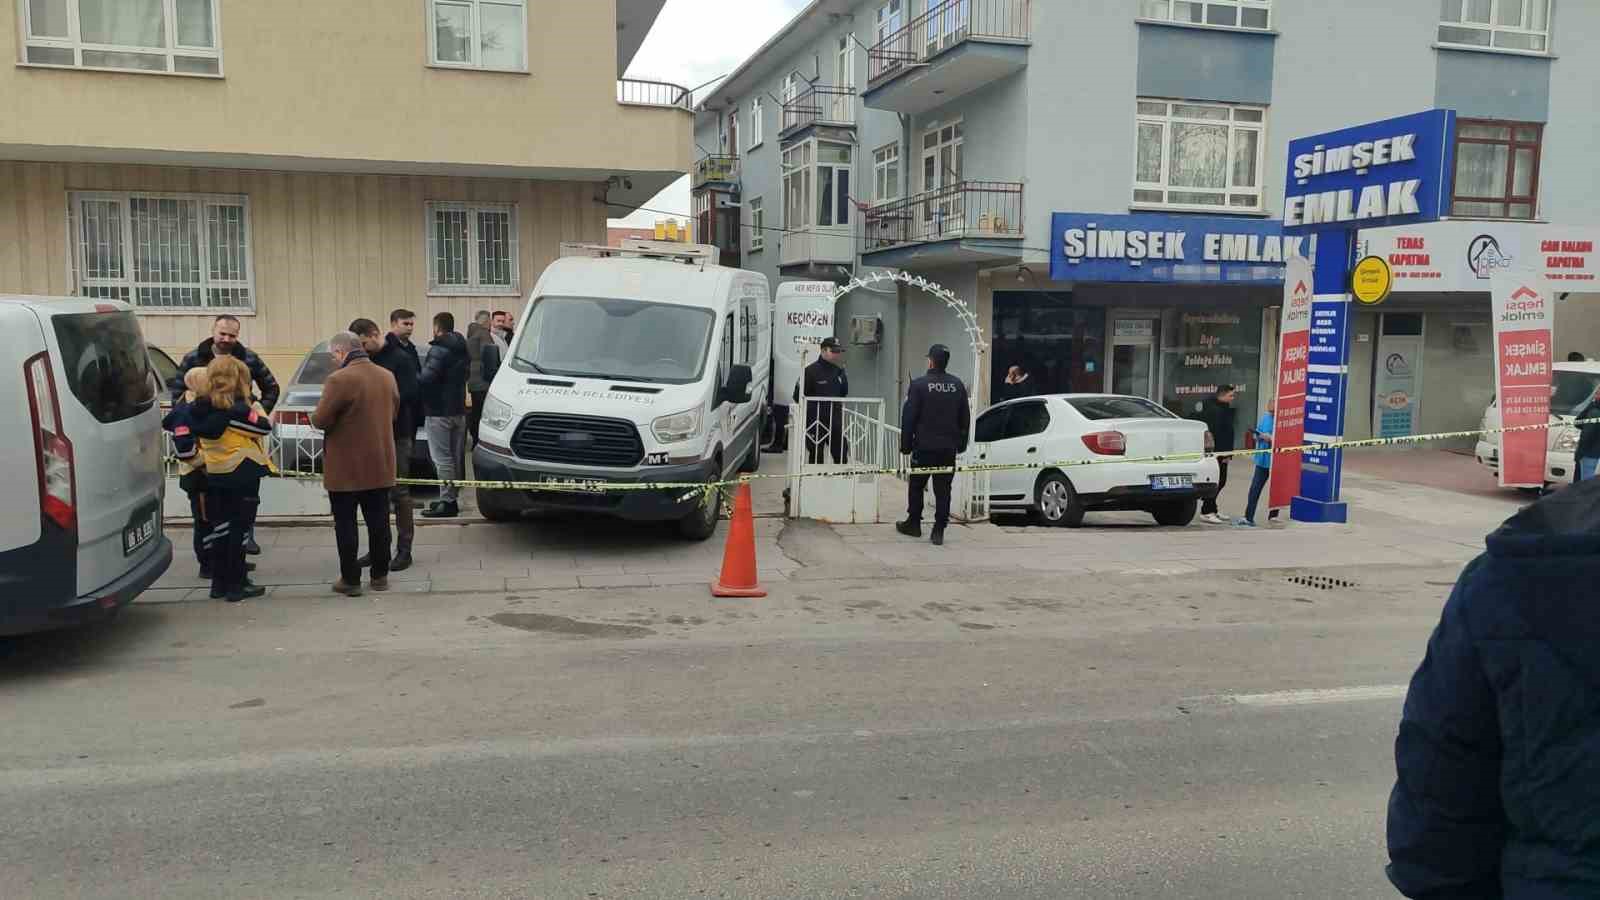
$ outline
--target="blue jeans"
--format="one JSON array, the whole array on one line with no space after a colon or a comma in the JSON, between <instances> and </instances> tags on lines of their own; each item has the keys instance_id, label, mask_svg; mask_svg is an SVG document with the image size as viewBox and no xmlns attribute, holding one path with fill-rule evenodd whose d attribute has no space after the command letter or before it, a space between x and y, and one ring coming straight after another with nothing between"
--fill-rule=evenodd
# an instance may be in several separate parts
<instances>
[{"instance_id":1,"label":"blue jeans","mask_svg":"<svg viewBox=\"0 0 1600 900\"><path fill-rule=\"evenodd\" d=\"M1596 476L1597 465L1600 465L1600 458L1591 457L1578 459L1579 481L1587 481L1592 479Z\"/></svg>"},{"instance_id":2,"label":"blue jeans","mask_svg":"<svg viewBox=\"0 0 1600 900\"><path fill-rule=\"evenodd\" d=\"M1245 519L1254 524L1257 507L1262 493L1270 481L1270 468L1255 466L1249 491ZM1269 518L1276 518L1278 512L1274 510L1269 513Z\"/></svg>"}]
</instances>

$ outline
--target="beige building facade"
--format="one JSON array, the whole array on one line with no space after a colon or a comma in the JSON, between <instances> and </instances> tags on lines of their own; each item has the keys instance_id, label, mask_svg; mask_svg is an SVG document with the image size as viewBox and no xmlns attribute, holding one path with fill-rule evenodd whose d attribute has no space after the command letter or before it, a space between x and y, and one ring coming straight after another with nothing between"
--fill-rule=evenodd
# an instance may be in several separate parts
<instances>
[{"instance_id":1,"label":"beige building facade","mask_svg":"<svg viewBox=\"0 0 1600 900\"><path fill-rule=\"evenodd\" d=\"M605 242L607 217L624 215L688 170L692 121L686 89L621 77L665 0L349 0L336 4L216 0L0 0L15 17L0 31L0 101L0 292L86 295L127 300L137 306L149 341L176 356L200 342L219 312L240 317L245 341L285 379L309 347L360 315L381 321L397 306L428 316L448 309L462 322L476 309L516 309L563 241Z\"/></svg>"}]
</instances>

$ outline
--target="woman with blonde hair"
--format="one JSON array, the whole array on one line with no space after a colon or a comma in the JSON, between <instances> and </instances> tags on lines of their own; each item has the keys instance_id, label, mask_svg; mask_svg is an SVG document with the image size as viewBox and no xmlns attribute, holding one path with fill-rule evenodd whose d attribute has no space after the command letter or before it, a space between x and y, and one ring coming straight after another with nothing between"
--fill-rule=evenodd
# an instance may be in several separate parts
<instances>
[{"instance_id":1,"label":"woman with blonde hair","mask_svg":"<svg viewBox=\"0 0 1600 900\"><path fill-rule=\"evenodd\" d=\"M246 573L244 542L258 503L260 479L273 470L263 442L271 427L265 414L251 403L251 376L245 364L233 356L218 356L206 366L207 392L196 399L190 410L194 433L199 438L199 454L207 474L206 506L211 530L208 539L213 555L211 597L236 602L263 595L265 590L249 582Z\"/></svg>"}]
</instances>

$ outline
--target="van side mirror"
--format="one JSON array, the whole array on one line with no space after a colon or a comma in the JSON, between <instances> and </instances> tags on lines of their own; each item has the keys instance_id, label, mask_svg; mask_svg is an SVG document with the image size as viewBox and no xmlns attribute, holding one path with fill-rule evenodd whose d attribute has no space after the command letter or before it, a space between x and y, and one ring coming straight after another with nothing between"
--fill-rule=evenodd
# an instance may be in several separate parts
<instances>
[{"instance_id":1,"label":"van side mirror","mask_svg":"<svg viewBox=\"0 0 1600 900\"><path fill-rule=\"evenodd\" d=\"M746 403L751 399L750 388L753 378L753 371L749 365L732 365L727 380L722 387L719 397L719 402L728 402L738 404Z\"/></svg>"}]
</instances>

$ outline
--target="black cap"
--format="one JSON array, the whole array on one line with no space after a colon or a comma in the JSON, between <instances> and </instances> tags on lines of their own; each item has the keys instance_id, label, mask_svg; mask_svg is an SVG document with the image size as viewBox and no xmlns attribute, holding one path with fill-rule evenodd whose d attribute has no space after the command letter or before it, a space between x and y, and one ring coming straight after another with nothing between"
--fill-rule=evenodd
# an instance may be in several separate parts
<instances>
[{"instance_id":1,"label":"black cap","mask_svg":"<svg viewBox=\"0 0 1600 900\"><path fill-rule=\"evenodd\" d=\"M825 351L844 352L844 347L837 338L829 336L821 341L820 348Z\"/></svg>"},{"instance_id":2,"label":"black cap","mask_svg":"<svg viewBox=\"0 0 1600 900\"><path fill-rule=\"evenodd\" d=\"M951 356L949 348L942 344L935 344L930 347L927 355L929 360L934 363L935 367L941 371L946 370Z\"/></svg>"}]
</instances>

